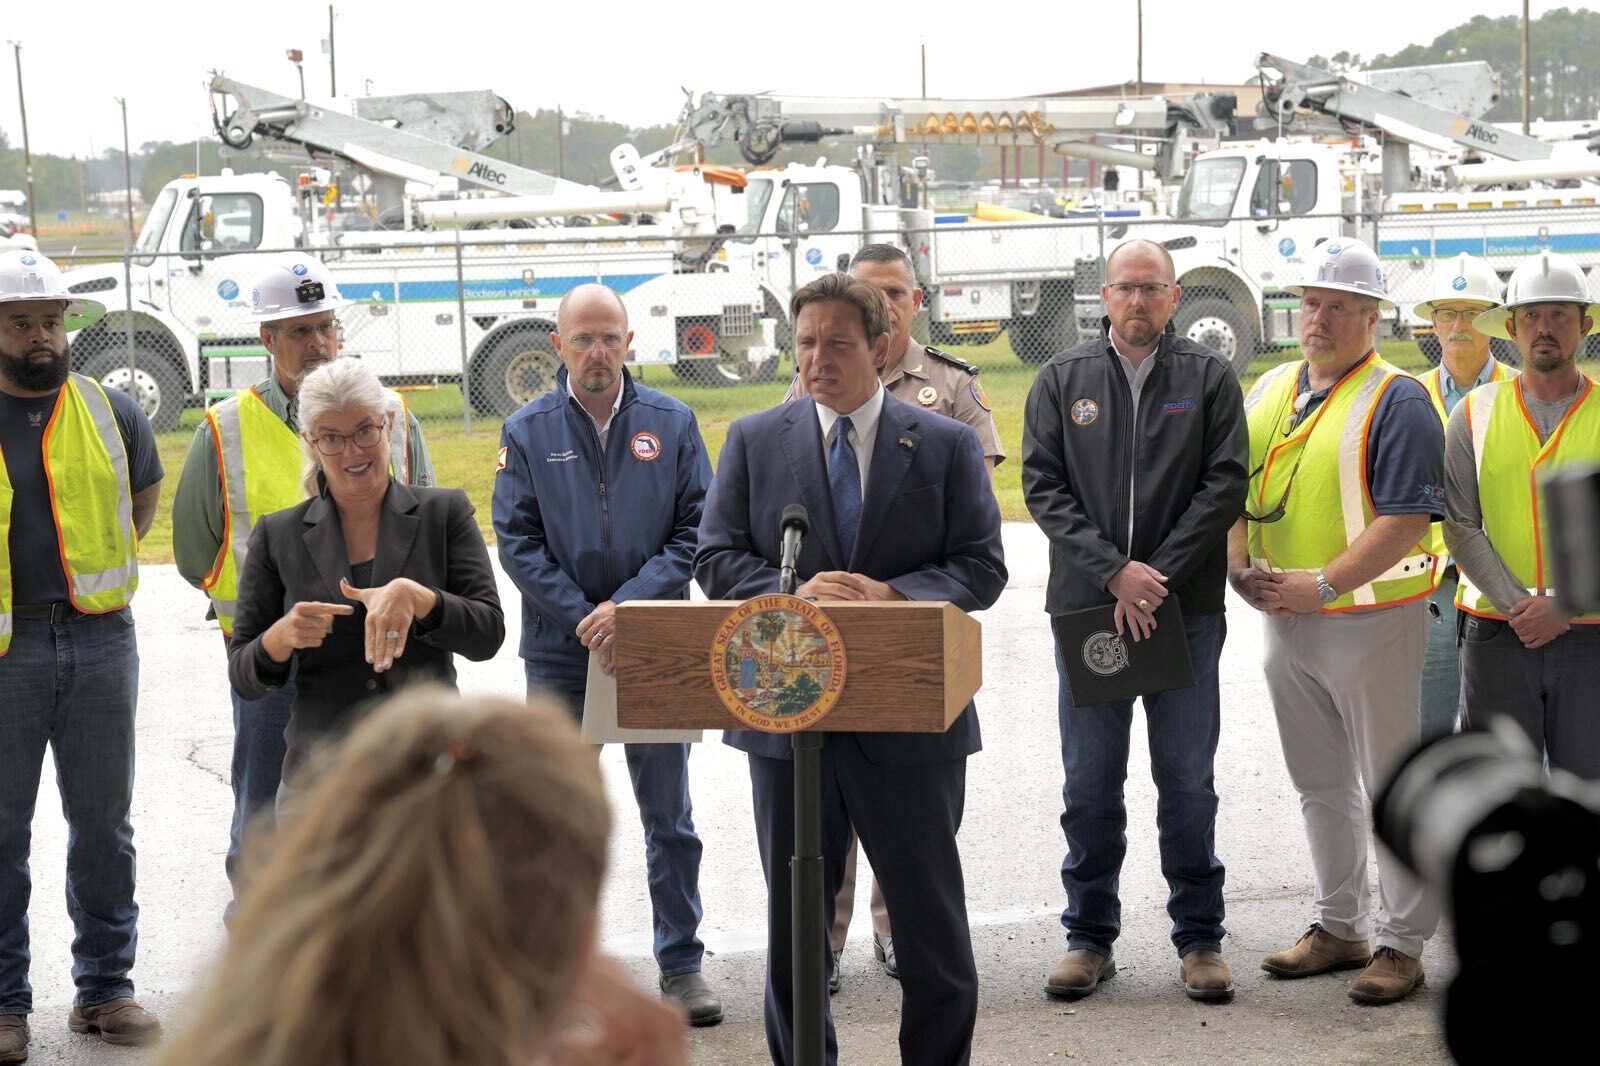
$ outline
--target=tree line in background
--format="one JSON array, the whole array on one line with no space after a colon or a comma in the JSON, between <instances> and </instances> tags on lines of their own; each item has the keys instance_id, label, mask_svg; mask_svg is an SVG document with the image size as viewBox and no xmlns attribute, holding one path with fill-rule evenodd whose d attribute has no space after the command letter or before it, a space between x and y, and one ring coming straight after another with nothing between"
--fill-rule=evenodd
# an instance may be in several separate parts
<instances>
[{"instance_id":1,"label":"tree line in background","mask_svg":"<svg viewBox=\"0 0 1600 1066\"><path fill-rule=\"evenodd\" d=\"M631 142L644 156L670 144L676 131L671 124L637 128L580 113L563 115L558 136L558 113L552 108L518 113L516 129L484 154L582 183L599 184L611 177L609 154L618 143ZM1593 119L1600 115L1600 65L1591 58L1600 54L1600 13L1563 7L1547 12L1530 24L1530 116L1547 119ZM1486 117L1492 121L1517 121L1521 115L1520 18L1509 15L1497 18L1478 16L1441 34L1429 45L1416 45L1368 59L1346 52L1307 58L1309 64L1338 71L1482 60L1502 75L1502 96ZM86 209L125 187L122 149L107 148L80 158L36 153L33 160L39 215ZM212 137L195 142L146 142L133 152L130 162L134 186L147 204L165 183L184 173L216 174L224 164L241 173L282 169L282 165L247 156L223 157L221 144ZM991 180L1001 176L1000 148L927 144L930 163L940 179L960 181ZM853 144L827 142L781 149L773 164L814 161L821 156L840 163L854 157ZM24 154L0 126L0 188L25 189ZM711 162L741 165L736 145L724 144L708 153ZM1045 180L1059 180L1063 160L1052 153L1045 158ZM1021 175L1034 176L1038 166L1035 149L1023 148ZM119 199L99 207L114 216L124 210ZM1074 178L1082 177L1083 162L1077 162Z\"/></svg>"}]
</instances>

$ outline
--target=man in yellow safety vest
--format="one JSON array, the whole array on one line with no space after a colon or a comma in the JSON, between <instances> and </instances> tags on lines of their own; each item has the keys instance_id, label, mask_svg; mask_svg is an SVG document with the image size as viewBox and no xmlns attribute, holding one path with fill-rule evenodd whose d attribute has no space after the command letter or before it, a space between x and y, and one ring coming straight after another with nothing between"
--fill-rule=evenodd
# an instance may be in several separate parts
<instances>
[{"instance_id":1,"label":"man in yellow safety vest","mask_svg":"<svg viewBox=\"0 0 1600 1066\"><path fill-rule=\"evenodd\" d=\"M0 732L0 1064L27 1059L33 997L29 979L28 907L30 834L46 745L51 747L68 830L67 902L74 929L74 1003L67 1020L71 1029L116 1044L146 1044L160 1038L160 1021L137 1003L129 973L135 961L138 913L131 820L139 660L130 602L138 583L136 547L155 515L163 472L149 420L130 395L71 372L67 334L104 316L105 306L71 295L56 265L35 251L0 254Z\"/></svg>"},{"instance_id":2,"label":"man in yellow safety vest","mask_svg":"<svg viewBox=\"0 0 1600 1066\"><path fill-rule=\"evenodd\" d=\"M1385 850L1378 853L1380 900L1375 924L1368 914L1367 821L1363 808L1402 757L1420 742L1419 695L1427 639L1428 597L1438 580L1430 525L1443 517L1442 427L1421 384L1377 356L1374 333L1387 299L1377 255L1359 241L1335 237L1309 254L1304 284L1287 287L1300 297L1298 331L1304 358L1264 373L1246 397L1251 473L1245 512L1230 536L1230 583L1249 604L1265 613L1265 673L1289 776L1301 797L1317 892L1311 927L1291 949L1266 955L1261 967L1278 977L1297 978L1334 970L1364 968L1347 992L1358 1001L1384 1004L1402 999L1423 981L1421 950L1438 925L1438 900Z\"/></svg>"},{"instance_id":3,"label":"man in yellow safety vest","mask_svg":"<svg viewBox=\"0 0 1600 1066\"><path fill-rule=\"evenodd\" d=\"M1575 356L1600 315L1600 305L1591 304L1584 270L1565 256L1546 252L1524 261L1510 277L1504 305L1479 317L1478 328L1487 334L1512 338L1523 355L1523 373L1515 379L1488 383L1470 393L1452 415L1446 432L1447 543L1462 573L1455 601L1461 612L1460 641L1465 728L1481 729L1498 713L1512 717L1548 758L1549 765L1591 779L1600 778L1600 719L1595 716L1593 690L1600 673L1600 614L1570 614L1555 599L1550 566L1552 533L1538 487L1541 479L1569 464L1600 462L1600 400L1593 381L1577 369Z\"/></svg>"}]
</instances>

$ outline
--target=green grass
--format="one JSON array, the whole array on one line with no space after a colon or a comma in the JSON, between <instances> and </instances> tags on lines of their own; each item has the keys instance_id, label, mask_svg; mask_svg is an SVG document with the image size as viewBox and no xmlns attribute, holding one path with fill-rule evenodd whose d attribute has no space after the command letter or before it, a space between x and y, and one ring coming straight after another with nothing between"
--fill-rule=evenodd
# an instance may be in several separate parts
<instances>
[{"instance_id":1,"label":"green grass","mask_svg":"<svg viewBox=\"0 0 1600 1066\"><path fill-rule=\"evenodd\" d=\"M422 422L439 485L462 487L477 508L477 519L487 539L492 540L489 503L495 472L501 421L472 414L470 433L464 432L460 388L445 385L436 389L406 392L407 402ZM1022 495L1020 457L1023 407L1037 368L1017 360L1005 336L988 345L958 348L956 353L983 368L983 381L1007 458L996 470L995 489L1003 519L1010 521L1030 520ZM785 393L793 365L785 362L775 382L713 388L680 381L666 366L632 371L644 383L678 397L695 411L714 464L730 423L739 416L777 404ZM143 562L172 562L170 502L187 448L200 419L199 410L186 411L179 430L157 436L166 476L164 499L153 528L140 547ZM1383 345L1383 356L1401 368L1417 374L1429 365L1414 342L1393 342ZM1300 357L1297 348L1257 357L1242 381L1246 387L1273 365Z\"/></svg>"}]
</instances>

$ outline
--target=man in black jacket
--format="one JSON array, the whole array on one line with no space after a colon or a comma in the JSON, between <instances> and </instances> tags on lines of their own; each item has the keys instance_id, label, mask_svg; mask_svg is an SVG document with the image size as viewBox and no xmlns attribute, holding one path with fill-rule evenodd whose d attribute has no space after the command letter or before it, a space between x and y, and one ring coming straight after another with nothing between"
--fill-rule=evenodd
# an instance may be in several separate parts
<instances>
[{"instance_id":1,"label":"man in black jacket","mask_svg":"<svg viewBox=\"0 0 1600 1066\"><path fill-rule=\"evenodd\" d=\"M1218 662L1223 642L1227 531L1245 505L1247 441L1239 383L1217 352L1176 335L1168 324L1181 296L1171 257L1160 244L1142 240L1123 243L1108 257L1102 295L1108 313L1098 337L1053 357L1042 367L1026 401L1021 477L1030 512L1050 540L1051 567L1045 608L1053 615L1115 601L1116 627L1138 641L1155 627L1154 612L1170 594L1178 598L1196 681L1193 687L1144 695L1153 777L1157 786L1161 865L1170 889L1168 909L1188 995L1205 1001L1232 998L1231 974L1221 955L1224 869L1214 852L1213 759L1220 733ZM1065 778L1061 821L1069 849L1060 869L1068 901L1062 916L1070 951L1047 977L1046 993L1071 999L1087 994L1116 972L1111 950L1120 930L1119 873L1126 850L1124 792L1133 700L1076 705L1058 644L1059 722Z\"/></svg>"}]
</instances>

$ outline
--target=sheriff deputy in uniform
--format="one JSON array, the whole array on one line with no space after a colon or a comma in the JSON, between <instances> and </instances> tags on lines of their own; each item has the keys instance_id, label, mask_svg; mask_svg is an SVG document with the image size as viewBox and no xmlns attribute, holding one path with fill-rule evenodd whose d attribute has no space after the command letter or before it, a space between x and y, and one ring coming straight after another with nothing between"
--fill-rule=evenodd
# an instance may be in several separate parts
<instances>
[{"instance_id":1,"label":"sheriff deputy in uniform","mask_svg":"<svg viewBox=\"0 0 1600 1066\"><path fill-rule=\"evenodd\" d=\"M1494 269L1483 260L1464 253L1436 269L1429 299L1412 308L1417 317L1430 320L1441 348L1440 364L1419 377L1443 423L1461 400L1479 385L1512 377L1516 371L1490 356L1491 337L1473 327L1480 314L1501 303L1503 287ZM1423 671L1421 702L1421 737L1425 741L1454 731L1459 713L1461 698L1455 598L1459 574L1453 561L1441 559L1441 583L1430 598L1430 638ZM1435 526L1434 552L1444 554L1443 525Z\"/></svg>"},{"instance_id":2,"label":"sheriff deputy in uniform","mask_svg":"<svg viewBox=\"0 0 1600 1066\"><path fill-rule=\"evenodd\" d=\"M1301 799L1316 889L1312 924L1291 948L1266 955L1261 968L1281 978L1301 978L1334 970L1363 969L1347 991L1357 1001L1376 1004L1398 1002L1423 982L1422 949L1439 922L1439 900L1386 850L1378 850L1379 903L1375 922L1369 913L1368 820L1363 808L1420 738L1418 702L1436 568L1430 525L1443 517L1443 430L1421 384L1382 359L1374 346L1375 327L1388 302L1377 256L1360 241L1335 237L1309 255L1303 283L1285 287L1300 296L1298 333L1304 360L1282 364L1262 375L1245 400L1251 471L1245 512L1230 535L1229 583L1248 604L1266 614L1264 672L1289 776Z\"/></svg>"},{"instance_id":3,"label":"sheriff deputy in uniform","mask_svg":"<svg viewBox=\"0 0 1600 1066\"><path fill-rule=\"evenodd\" d=\"M163 472L150 422L132 397L71 373L67 333L90 324L106 313L103 305L71 296L56 264L31 249L0 256L0 709L0 1064L26 1060L33 999L29 970L30 835L46 745L51 749L67 827L66 903L75 931L72 948L76 995L66 1022L75 1033L95 1033L112 1044L147 1044L160 1037L160 1023L132 998L139 909L134 897L136 859L131 822L139 661L130 601L138 584L136 547L154 520Z\"/></svg>"},{"instance_id":4,"label":"sheriff deputy in uniform","mask_svg":"<svg viewBox=\"0 0 1600 1066\"><path fill-rule=\"evenodd\" d=\"M1513 379L1490 382L1471 392L1452 414L1446 433L1446 541L1458 564L1463 708L1466 728L1483 729L1494 715L1508 714L1548 757L1549 765L1591 779L1600 778L1600 719L1595 715L1593 690L1600 677L1600 613L1572 615L1559 605L1551 585L1548 513L1536 495L1541 479L1569 464L1600 462L1600 401L1593 381L1576 369L1576 355L1600 314L1600 305L1591 304L1584 271L1564 255L1543 253L1522 263L1511 276L1504 305L1479 317L1477 325L1484 333L1514 339L1523 355L1523 374Z\"/></svg>"},{"instance_id":5,"label":"sheriff deputy in uniform","mask_svg":"<svg viewBox=\"0 0 1600 1066\"><path fill-rule=\"evenodd\" d=\"M885 297L890 317L890 341L887 360L878 372L886 390L897 398L966 423L974 429L984 454L985 467L992 477L995 467L1005 459L986 395L978 378L978 367L913 339L910 328L922 304L923 291L916 283L911 260L902 249L882 242L865 245L852 258L848 274L874 285ZM857 848L853 842L847 854L842 887L836 899L834 925L829 934L834 961L829 986L832 993L841 987L840 961L852 915L855 894ZM875 876L870 899L875 960L888 976L898 979L899 973L889 917ZM797 376L784 401L804 395Z\"/></svg>"},{"instance_id":6,"label":"sheriff deputy in uniform","mask_svg":"<svg viewBox=\"0 0 1600 1066\"><path fill-rule=\"evenodd\" d=\"M205 591L225 639L231 639L238 579L251 530L259 517L304 501L301 474L303 459L296 400L300 380L313 369L340 356L339 323L334 312L348 305L321 260L299 253L276 255L255 279L250 299L261 342L271 356L271 372L262 382L210 407L189 445L173 504L173 549L178 570L192 585ZM292 675L288 683L260 700L246 700L230 691L235 732L231 777L235 801L226 866L231 881L235 877L242 833L253 820L272 817L286 749L284 735L296 691ZM391 434L390 462L397 479L415 485L432 485L433 470L419 424L398 395L389 393L389 406L406 416L395 421L405 429Z\"/></svg>"}]
</instances>

